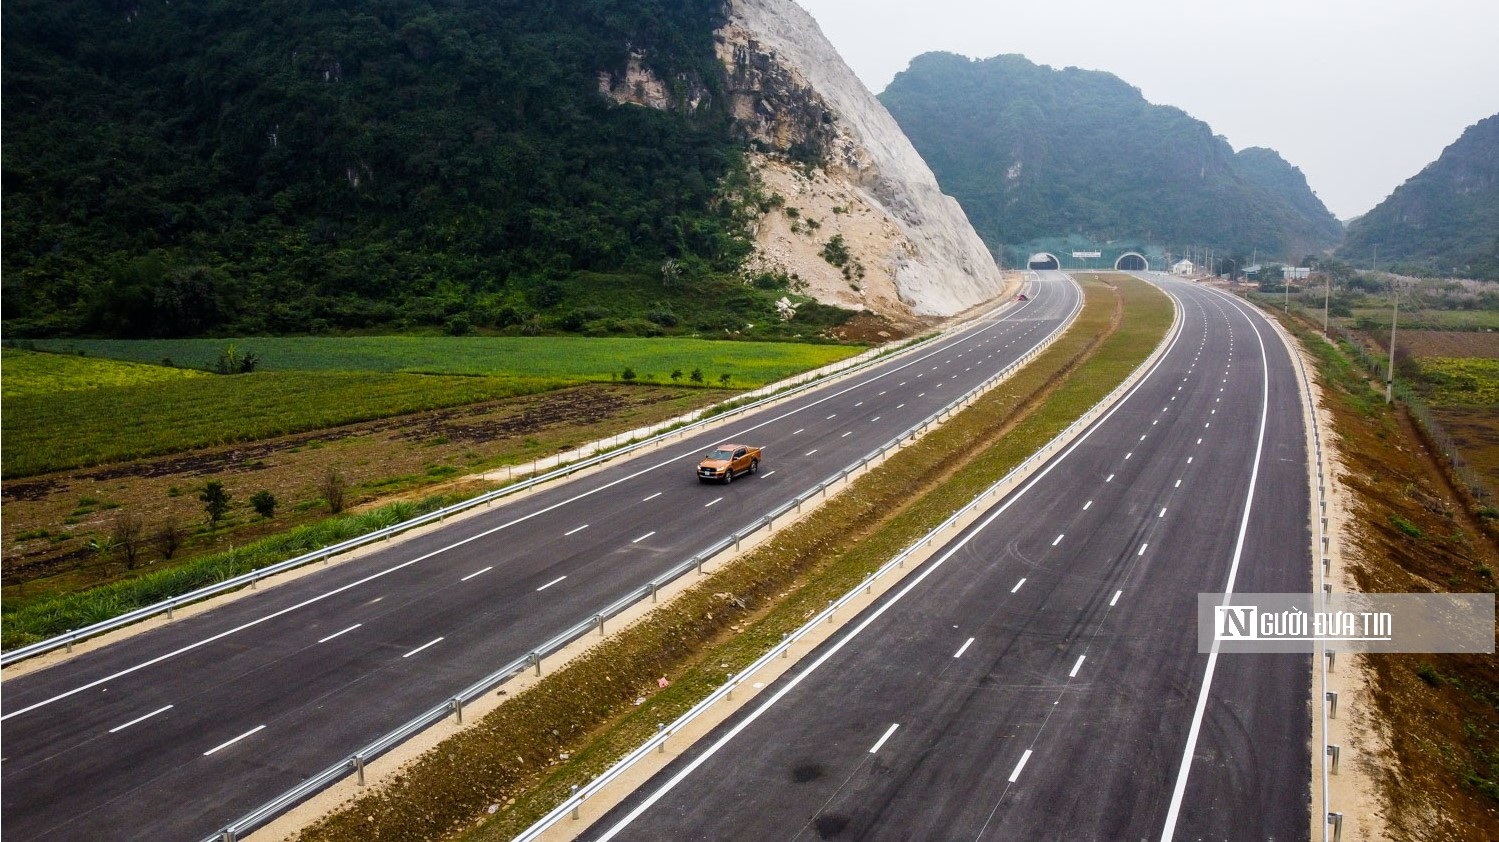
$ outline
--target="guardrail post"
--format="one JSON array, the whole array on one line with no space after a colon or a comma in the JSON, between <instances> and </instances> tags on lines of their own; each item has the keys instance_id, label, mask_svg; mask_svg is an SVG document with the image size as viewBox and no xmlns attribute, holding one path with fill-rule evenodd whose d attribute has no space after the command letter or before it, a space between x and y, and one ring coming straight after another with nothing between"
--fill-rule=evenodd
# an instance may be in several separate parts
<instances>
[{"instance_id":1,"label":"guardrail post","mask_svg":"<svg viewBox=\"0 0 1499 842\"><path fill-rule=\"evenodd\" d=\"M653 580L649 585L651 600L655 604L658 600L658 594L657 596L658 586Z\"/></svg>"},{"instance_id":2,"label":"guardrail post","mask_svg":"<svg viewBox=\"0 0 1499 842\"><path fill-rule=\"evenodd\" d=\"M66 642L66 652L71 653L73 650L73 645L74 641L73 637L70 632L69 636Z\"/></svg>"},{"instance_id":3,"label":"guardrail post","mask_svg":"<svg viewBox=\"0 0 1499 842\"><path fill-rule=\"evenodd\" d=\"M166 615L167 613L167 619L171 622L174 618L174 601L168 601Z\"/></svg>"},{"instance_id":4,"label":"guardrail post","mask_svg":"<svg viewBox=\"0 0 1499 842\"><path fill-rule=\"evenodd\" d=\"M580 813L581 799L578 799L574 804L571 814L571 818L575 820L580 819ZM571 795L575 797L578 790L578 785L572 785L571 790Z\"/></svg>"},{"instance_id":5,"label":"guardrail post","mask_svg":"<svg viewBox=\"0 0 1499 842\"><path fill-rule=\"evenodd\" d=\"M1336 719L1337 715L1338 693L1335 691L1326 691L1325 698L1329 705L1329 718Z\"/></svg>"},{"instance_id":6,"label":"guardrail post","mask_svg":"<svg viewBox=\"0 0 1499 842\"><path fill-rule=\"evenodd\" d=\"M696 566L697 572L700 576L704 574L704 561L703 557L699 556L696 561Z\"/></svg>"},{"instance_id":7,"label":"guardrail post","mask_svg":"<svg viewBox=\"0 0 1499 842\"><path fill-rule=\"evenodd\" d=\"M237 842L237 834L233 831L226 828L220 832L219 839L223 842Z\"/></svg>"},{"instance_id":8,"label":"guardrail post","mask_svg":"<svg viewBox=\"0 0 1499 842\"><path fill-rule=\"evenodd\" d=\"M661 740L658 744L658 753L664 753L666 745L666 735ZM664 723L658 722L658 734L664 730Z\"/></svg>"},{"instance_id":9,"label":"guardrail post","mask_svg":"<svg viewBox=\"0 0 1499 842\"><path fill-rule=\"evenodd\" d=\"M731 675L726 676L728 689L727 692L726 697L729 702L733 700L734 683Z\"/></svg>"},{"instance_id":10,"label":"guardrail post","mask_svg":"<svg viewBox=\"0 0 1499 842\"><path fill-rule=\"evenodd\" d=\"M781 657L785 659L789 657L790 636L788 632L783 635L783 640L781 653Z\"/></svg>"},{"instance_id":11,"label":"guardrail post","mask_svg":"<svg viewBox=\"0 0 1499 842\"><path fill-rule=\"evenodd\" d=\"M365 761L361 754L354 754L351 759L357 775L357 785L362 787L366 785L365 768Z\"/></svg>"},{"instance_id":12,"label":"guardrail post","mask_svg":"<svg viewBox=\"0 0 1499 842\"><path fill-rule=\"evenodd\" d=\"M1332 825L1333 829L1332 838L1334 842L1340 842L1343 823L1343 814L1339 812L1329 812L1327 815L1328 824Z\"/></svg>"},{"instance_id":13,"label":"guardrail post","mask_svg":"<svg viewBox=\"0 0 1499 842\"><path fill-rule=\"evenodd\" d=\"M599 635L602 637L605 632L605 622L604 617L601 613L600 615L595 615L594 619L597 625Z\"/></svg>"},{"instance_id":14,"label":"guardrail post","mask_svg":"<svg viewBox=\"0 0 1499 842\"><path fill-rule=\"evenodd\" d=\"M450 700L450 706L455 716L455 724L459 725L463 725L462 701L459 697L455 697Z\"/></svg>"},{"instance_id":15,"label":"guardrail post","mask_svg":"<svg viewBox=\"0 0 1499 842\"><path fill-rule=\"evenodd\" d=\"M542 673L541 656L540 652L533 652L530 656L535 668L535 675L539 677Z\"/></svg>"},{"instance_id":16,"label":"guardrail post","mask_svg":"<svg viewBox=\"0 0 1499 842\"><path fill-rule=\"evenodd\" d=\"M1340 744L1329 744L1326 748L1327 755L1331 757L1331 774L1338 774L1339 761L1340 755Z\"/></svg>"},{"instance_id":17,"label":"guardrail post","mask_svg":"<svg viewBox=\"0 0 1499 842\"><path fill-rule=\"evenodd\" d=\"M828 618L828 622L830 625L833 621L833 617L836 609L836 603L831 599L829 603Z\"/></svg>"}]
</instances>

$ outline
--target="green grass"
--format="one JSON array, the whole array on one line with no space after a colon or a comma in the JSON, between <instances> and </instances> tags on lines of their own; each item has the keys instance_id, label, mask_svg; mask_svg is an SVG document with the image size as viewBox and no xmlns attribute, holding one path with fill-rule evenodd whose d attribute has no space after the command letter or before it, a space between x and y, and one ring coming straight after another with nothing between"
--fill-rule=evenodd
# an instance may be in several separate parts
<instances>
[{"instance_id":1,"label":"green grass","mask_svg":"<svg viewBox=\"0 0 1499 842\"><path fill-rule=\"evenodd\" d=\"M700 369L708 381L717 385L720 374L730 374L733 388L752 388L860 353L862 346L769 342L739 342L674 338L490 337L385 336L381 337L286 337L162 340L38 340L37 349L67 352L83 351L91 356L156 363L167 357L180 366L209 368L228 345L260 357L259 370L408 372L608 380L629 367L642 379L668 383L671 371Z\"/></svg>"},{"instance_id":2,"label":"green grass","mask_svg":"<svg viewBox=\"0 0 1499 842\"><path fill-rule=\"evenodd\" d=\"M39 353L10 348L0 348L0 397L7 401L17 398L110 387L147 385L208 377L204 372L62 354Z\"/></svg>"},{"instance_id":3,"label":"green grass","mask_svg":"<svg viewBox=\"0 0 1499 842\"><path fill-rule=\"evenodd\" d=\"M1112 296L1093 295L1074 329L1019 374L913 446L904 449L809 516L631 628L608 639L421 759L390 788L364 797L305 831L300 840L420 839L445 837L484 814L486 804L504 804L499 813L462 837L470 842L508 839L562 799L572 785L584 783L722 683L723 677L744 667L906 545L944 519L1091 406L1149 354L1171 322L1171 302L1141 282L1122 281L1129 317L1045 402L1006 433L995 428L1064 375L1109 324ZM655 679L670 675L670 687L657 691ZM925 495L936 477L950 478Z\"/></svg>"},{"instance_id":4,"label":"green grass","mask_svg":"<svg viewBox=\"0 0 1499 842\"><path fill-rule=\"evenodd\" d=\"M567 385L560 379L339 372L259 372L245 375L173 379L150 384L101 387L88 390L5 398L3 409L5 445L0 452L0 474L6 479L312 430L400 414L540 392Z\"/></svg>"},{"instance_id":5,"label":"green grass","mask_svg":"<svg viewBox=\"0 0 1499 842\"><path fill-rule=\"evenodd\" d=\"M1499 359L1436 357L1427 357L1420 360L1422 378L1432 387L1428 401L1434 405L1457 406L1499 406Z\"/></svg>"},{"instance_id":6,"label":"green grass","mask_svg":"<svg viewBox=\"0 0 1499 842\"><path fill-rule=\"evenodd\" d=\"M419 502L398 502L359 514L336 516L227 551L197 558L192 561L77 593L47 596L27 601L6 599L0 633L0 648L9 650L95 623L220 581L395 524L456 502L460 498L436 495Z\"/></svg>"},{"instance_id":7,"label":"green grass","mask_svg":"<svg viewBox=\"0 0 1499 842\"><path fill-rule=\"evenodd\" d=\"M1399 317L1399 329L1466 330L1499 329L1499 310L1447 310L1427 309L1411 312L1402 308ZM1345 320L1351 325L1365 325L1372 329L1389 330L1393 308L1386 306L1374 308L1357 307L1352 310L1352 320ZM1314 307L1320 312L1320 302Z\"/></svg>"}]
</instances>

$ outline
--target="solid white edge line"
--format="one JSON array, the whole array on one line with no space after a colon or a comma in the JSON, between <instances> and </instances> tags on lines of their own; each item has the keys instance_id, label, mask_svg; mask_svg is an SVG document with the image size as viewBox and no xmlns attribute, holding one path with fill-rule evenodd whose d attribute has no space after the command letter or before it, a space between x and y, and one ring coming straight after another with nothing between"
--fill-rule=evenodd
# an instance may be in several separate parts
<instances>
[{"instance_id":1,"label":"solid white edge line","mask_svg":"<svg viewBox=\"0 0 1499 842\"><path fill-rule=\"evenodd\" d=\"M205 752L202 756L209 756L229 746L266 728L265 724L261 725L211 749Z\"/></svg>"},{"instance_id":2,"label":"solid white edge line","mask_svg":"<svg viewBox=\"0 0 1499 842\"><path fill-rule=\"evenodd\" d=\"M169 704L156 710L108 730L108 733L116 733L153 717L168 710L172 709L174 705Z\"/></svg>"},{"instance_id":3,"label":"solid white edge line","mask_svg":"<svg viewBox=\"0 0 1499 842\"><path fill-rule=\"evenodd\" d=\"M952 657L955 659L960 658L969 647L976 639L971 636L954 654Z\"/></svg>"},{"instance_id":4,"label":"solid white edge line","mask_svg":"<svg viewBox=\"0 0 1499 842\"><path fill-rule=\"evenodd\" d=\"M1070 678L1076 677L1087 655L1079 655L1079 656L1073 667L1067 676Z\"/></svg>"},{"instance_id":5,"label":"solid white edge line","mask_svg":"<svg viewBox=\"0 0 1499 842\"><path fill-rule=\"evenodd\" d=\"M356 624L318 640L317 643L320 644L325 643L354 630L361 627L363 623L356 623Z\"/></svg>"},{"instance_id":6,"label":"solid white edge line","mask_svg":"<svg viewBox=\"0 0 1499 842\"><path fill-rule=\"evenodd\" d=\"M891 725L878 740L869 750L870 755L876 753L899 727L899 723L892 723Z\"/></svg>"},{"instance_id":7,"label":"solid white edge line","mask_svg":"<svg viewBox=\"0 0 1499 842\"><path fill-rule=\"evenodd\" d=\"M493 566L491 565L462 577L459 581L468 581L493 569Z\"/></svg>"},{"instance_id":8,"label":"solid white edge line","mask_svg":"<svg viewBox=\"0 0 1499 842\"><path fill-rule=\"evenodd\" d=\"M563 575L535 589L539 592L559 583L567 578L567 575Z\"/></svg>"},{"instance_id":9,"label":"solid white edge line","mask_svg":"<svg viewBox=\"0 0 1499 842\"><path fill-rule=\"evenodd\" d=\"M1220 648L1220 642L1215 639L1211 647L1203 679L1162 832L1161 842L1169 842L1173 839L1200 730ZM1255 454L1248 486L1244 510L1224 591L1226 605L1228 596L1232 594L1241 557L1251 514L1268 417L1269 381L1268 358L1263 337L1253 318L1235 302L1231 302L1250 324L1259 342L1262 365L1262 407Z\"/></svg>"},{"instance_id":10,"label":"solid white edge line","mask_svg":"<svg viewBox=\"0 0 1499 842\"><path fill-rule=\"evenodd\" d=\"M1026 749L1008 779L1008 782L1013 783L1017 780L1033 752L1029 749Z\"/></svg>"},{"instance_id":11,"label":"solid white edge line","mask_svg":"<svg viewBox=\"0 0 1499 842\"><path fill-rule=\"evenodd\" d=\"M439 637L414 649L402 656L403 659L408 658L428 648L445 639L444 637Z\"/></svg>"},{"instance_id":12,"label":"solid white edge line","mask_svg":"<svg viewBox=\"0 0 1499 842\"><path fill-rule=\"evenodd\" d=\"M1056 456L940 555L929 561L897 592L868 613L862 621L827 649L820 656L721 736L685 766L663 783L596 841L607 842L616 836L799 685L943 565L1049 474L1109 420L1136 394L1161 366L1181 336L1179 320L1165 350L1141 377L1138 382ZM1164 293L1179 303L1179 299L1163 289Z\"/></svg>"},{"instance_id":13,"label":"solid white edge line","mask_svg":"<svg viewBox=\"0 0 1499 842\"><path fill-rule=\"evenodd\" d=\"M654 530L632 540L631 544L638 543L656 534Z\"/></svg>"}]
</instances>

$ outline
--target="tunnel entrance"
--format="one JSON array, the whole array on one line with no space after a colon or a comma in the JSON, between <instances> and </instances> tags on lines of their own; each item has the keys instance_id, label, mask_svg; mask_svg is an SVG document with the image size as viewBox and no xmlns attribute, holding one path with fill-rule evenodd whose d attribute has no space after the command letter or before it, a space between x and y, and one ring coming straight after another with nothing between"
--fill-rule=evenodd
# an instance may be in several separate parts
<instances>
[{"instance_id":1,"label":"tunnel entrance","mask_svg":"<svg viewBox=\"0 0 1499 842\"><path fill-rule=\"evenodd\" d=\"M1149 266L1147 259L1142 255L1136 252L1126 252L1116 260L1114 268L1121 271L1149 271Z\"/></svg>"},{"instance_id":2,"label":"tunnel entrance","mask_svg":"<svg viewBox=\"0 0 1499 842\"><path fill-rule=\"evenodd\" d=\"M1028 268L1032 270L1056 270L1060 269L1060 261L1056 256L1050 253L1042 252L1031 255L1027 263Z\"/></svg>"}]
</instances>

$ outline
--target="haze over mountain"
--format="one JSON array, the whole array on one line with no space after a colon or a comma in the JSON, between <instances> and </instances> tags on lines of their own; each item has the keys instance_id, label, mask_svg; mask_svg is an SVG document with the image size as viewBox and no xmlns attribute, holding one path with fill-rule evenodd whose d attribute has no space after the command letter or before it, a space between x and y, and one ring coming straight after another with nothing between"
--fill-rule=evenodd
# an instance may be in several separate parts
<instances>
[{"instance_id":1,"label":"haze over mountain","mask_svg":"<svg viewBox=\"0 0 1499 842\"><path fill-rule=\"evenodd\" d=\"M18 0L3 5L4 310L9 335L162 336L420 327L609 333L695 332L760 336L815 333L847 316L800 295L902 315L954 312L998 291L998 273L958 208L802 10L789 0L576 0L542 4L513 0L259 3L73 0ZM766 161L798 168L849 213L785 226L791 242L811 247L759 262L775 238L760 235L797 204L763 176ZM879 235L847 236L851 257L834 267L819 252L857 218ZM764 126L816 126L815 137L760 133ZM858 91L816 89L840 70ZM788 296L798 305L790 322L775 302ZM837 285L809 277L826 269Z\"/></svg>"},{"instance_id":2,"label":"haze over mountain","mask_svg":"<svg viewBox=\"0 0 1499 842\"><path fill-rule=\"evenodd\" d=\"M1439 158L1402 184L1374 209L1349 223L1346 240L1337 253L1340 258L1365 266L1377 259L1381 267L1473 277L1499 279L1499 114L1475 123L1441 153Z\"/></svg>"},{"instance_id":3,"label":"haze over mountain","mask_svg":"<svg viewBox=\"0 0 1499 842\"><path fill-rule=\"evenodd\" d=\"M1166 246L1213 245L1290 258L1331 248L1341 239L1342 227L1309 188L1302 173L1270 149L1234 150L1206 124L1175 108L1147 103L1138 90L1112 74L1069 68L1059 71L1011 54L978 61L948 53L927 53L898 75L879 97L935 171L943 189L957 197L986 243L995 251L1043 238L1079 233L1101 242L1132 238Z\"/></svg>"}]
</instances>

